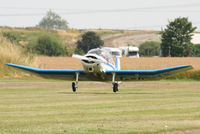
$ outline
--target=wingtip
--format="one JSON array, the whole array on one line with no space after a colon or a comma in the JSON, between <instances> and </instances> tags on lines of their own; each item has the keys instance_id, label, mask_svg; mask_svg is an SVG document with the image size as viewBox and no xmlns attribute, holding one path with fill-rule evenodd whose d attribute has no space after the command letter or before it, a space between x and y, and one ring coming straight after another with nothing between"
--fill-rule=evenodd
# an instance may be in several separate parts
<instances>
[{"instance_id":1,"label":"wingtip","mask_svg":"<svg viewBox=\"0 0 200 134\"><path fill-rule=\"evenodd\" d=\"M192 67L192 65L183 65L181 66L176 66L179 67Z\"/></svg>"},{"instance_id":2,"label":"wingtip","mask_svg":"<svg viewBox=\"0 0 200 134\"><path fill-rule=\"evenodd\" d=\"M5 63L5 65L9 66L16 65L16 64L9 63Z\"/></svg>"},{"instance_id":3,"label":"wingtip","mask_svg":"<svg viewBox=\"0 0 200 134\"><path fill-rule=\"evenodd\" d=\"M6 63L3 65L10 65L10 63Z\"/></svg>"},{"instance_id":4,"label":"wingtip","mask_svg":"<svg viewBox=\"0 0 200 134\"><path fill-rule=\"evenodd\" d=\"M185 65L185 67L192 67L193 69L192 65Z\"/></svg>"},{"instance_id":5,"label":"wingtip","mask_svg":"<svg viewBox=\"0 0 200 134\"><path fill-rule=\"evenodd\" d=\"M193 66L192 65L188 65L189 68L193 69Z\"/></svg>"},{"instance_id":6,"label":"wingtip","mask_svg":"<svg viewBox=\"0 0 200 134\"><path fill-rule=\"evenodd\" d=\"M5 63L5 65L13 67L22 66L20 65L10 63Z\"/></svg>"}]
</instances>

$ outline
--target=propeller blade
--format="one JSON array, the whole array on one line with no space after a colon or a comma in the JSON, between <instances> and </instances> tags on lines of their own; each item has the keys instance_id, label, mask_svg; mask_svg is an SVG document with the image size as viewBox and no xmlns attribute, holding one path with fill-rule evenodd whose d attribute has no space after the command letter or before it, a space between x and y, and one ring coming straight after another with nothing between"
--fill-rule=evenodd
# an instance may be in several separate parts
<instances>
[{"instance_id":1,"label":"propeller blade","mask_svg":"<svg viewBox=\"0 0 200 134\"><path fill-rule=\"evenodd\" d=\"M108 62L98 59L91 59L89 60L97 63L106 63Z\"/></svg>"},{"instance_id":2,"label":"propeller blade","mask_svg":"<svg viewBox=\"0 0 200 134\"><path fill-rule=\"evenodd\" d=\"M90 62L101 63L108 63L105 61L100 59L96 59L88 57L75 54L73 54L72 57L75 58L82 60L86 60Z\"/></svg>"},{"instance_id":3,"label":"propeller blade","mask_svg":"<svg viewBox=\"0 0 200 134\"><path fill-rule=\"evenodd\" d=\"M75 58L82 60L88 60L89 62L89 59L87 57L75 54L73 54L72 57Z\"/></svg>"}]
</instances>

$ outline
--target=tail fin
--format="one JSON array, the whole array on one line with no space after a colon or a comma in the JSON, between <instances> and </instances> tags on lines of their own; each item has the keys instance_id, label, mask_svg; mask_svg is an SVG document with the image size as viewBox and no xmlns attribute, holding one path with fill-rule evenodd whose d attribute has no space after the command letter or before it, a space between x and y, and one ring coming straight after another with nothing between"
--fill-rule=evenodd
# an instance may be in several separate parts
<instances>
[{"instance_id":1,"label":"tail fin","mask_svg":"<svg viewBox=\"0 0 200 134\"><path fill-rule=\"evenodd\" d=\"M116 56L116 61L115 68L116 70L120 70L120 57Z\"/></svg>"}]
</instances>

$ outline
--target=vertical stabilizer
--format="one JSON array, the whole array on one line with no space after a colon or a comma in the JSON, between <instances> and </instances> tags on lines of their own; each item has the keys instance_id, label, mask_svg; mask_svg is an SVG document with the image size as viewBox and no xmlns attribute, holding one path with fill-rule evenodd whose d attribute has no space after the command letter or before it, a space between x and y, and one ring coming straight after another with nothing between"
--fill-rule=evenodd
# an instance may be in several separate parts
<instances>
[{"instance_id":1,"label":"vertical stabilizer","mask_svg":"<svg viewBox=\"0 0 200 134\"><path fill-rule=\"evenodd\" d=\"M120 57L116 56L116 61L115 68L116 70L120 70Z\"/></svg>"}]
</instances>

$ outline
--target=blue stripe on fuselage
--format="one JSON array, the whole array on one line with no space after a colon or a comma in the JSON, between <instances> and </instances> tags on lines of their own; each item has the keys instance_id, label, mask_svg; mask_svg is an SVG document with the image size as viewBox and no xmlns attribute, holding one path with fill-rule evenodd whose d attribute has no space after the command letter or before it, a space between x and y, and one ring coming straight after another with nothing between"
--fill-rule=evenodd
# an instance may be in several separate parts
<instances>
[{"instance_id":1,"label":"blue stripe on fuselage","mask_svg":"<svg viewBox=\"0 0 200 134\"><path fill-rule=\"evenodd\" d=\"M114 70L116 69L112 66L114 65L108 64L104 64L110 67Z\"/></svg>"},{"instance_id":2,"label":"blue stripe on fuselage","mask_svg":"<svg viewBox=\"0 0 200 134\"><path fill-rule=\"evenodd\" d=\"M119 63L118 64L119 57L116 57L116 65L115 66L116 70L119 70L118 66L120 65L118 65Z\"/></svg>"}]
</instances>

